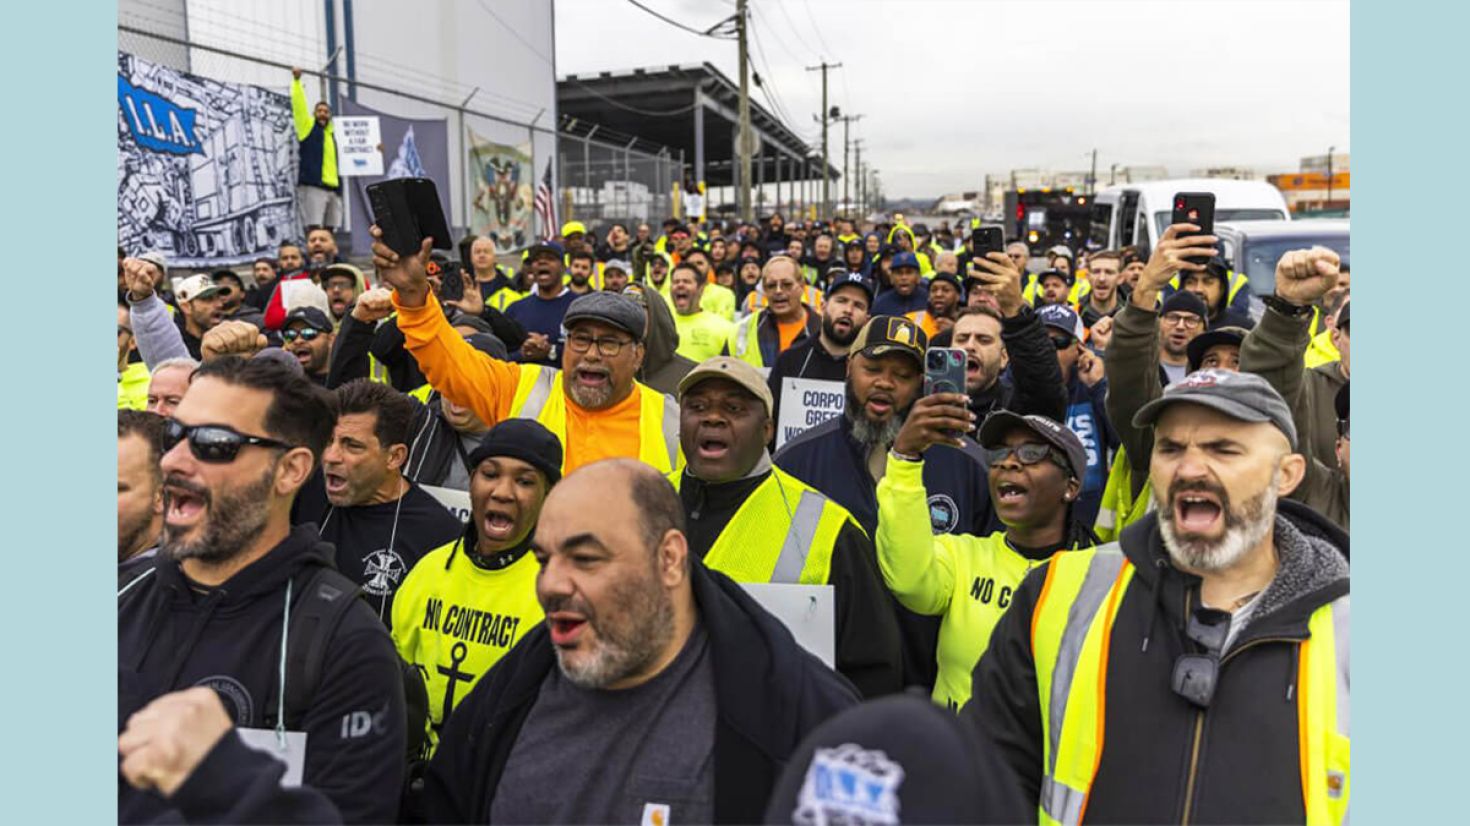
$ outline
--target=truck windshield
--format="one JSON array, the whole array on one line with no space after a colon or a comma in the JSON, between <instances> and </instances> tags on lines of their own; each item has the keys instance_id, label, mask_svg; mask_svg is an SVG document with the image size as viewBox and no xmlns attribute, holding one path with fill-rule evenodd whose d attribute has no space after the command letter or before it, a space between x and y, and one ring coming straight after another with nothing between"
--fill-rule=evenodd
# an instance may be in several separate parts
<instances>
[{"instance_id":1,"label":"truck windshield","mask_svg":"<svg viewBox=\"0 0 1470 826\"><path fill-rule=\"evenodd\" d=\"M1338 232L1319 236L1307 235L1295 235L1289 238L1257 239L1243 238L1240 260L1233 262L1235 271L1244 273L1249 279L1251 291L1258 297L1274 293L1275 267L1282 255L1291 250L1306 249L1316 246L1324 246L1338 253L1344 266L1350 266L1350 237L1346 234Z\"/></svg>"},{"instance_id":2,"label":"truck windshield","mask_svg":"<svg viewBox=\"0 0 1470 826\"><path fill-rule=\"evenodd\" d=\"M1280 209L1217 209L1215 215L1215 222L1222 222L1258 220L1285 220L1286 216ZM1157 232L1160 237L1171 223L1172 211L1160 211L1155 213Z\"/></svg>"}]
</instances>

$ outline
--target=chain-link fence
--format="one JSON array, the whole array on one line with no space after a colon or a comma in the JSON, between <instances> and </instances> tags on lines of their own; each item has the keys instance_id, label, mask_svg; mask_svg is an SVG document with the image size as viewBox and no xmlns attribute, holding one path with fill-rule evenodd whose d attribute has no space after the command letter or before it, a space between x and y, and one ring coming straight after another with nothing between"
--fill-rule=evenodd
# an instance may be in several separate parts
<instances>
[{"instance_id":1,"label":"chain-link fence","mask_svg":"<svg viewBox=\"0 0 1470 826\"><path fill-rule=\"evenodd\" d=\"M451 222L458 231L469 228L480 205L472 204L477 190L468 150L482 141L515 148L531 157L532 189L543 179L549 158L555 159L558 219L591 222L658 220L672 213L672 186L682 178L682 158L664 147L574 120L554 125L552 113L516 98L515 89L470 87L457 80L439 77L385 57L357 55L359 66L367 62L376 77L393 77L391 84L344 77L340 55L324 60L328 50L316 9L301 9L299 25L267 24L214 4L184 6L171 0L129 0L119 6L118 49L146 61L215 80L281 89L289 84L288 68L302 67L309 98L333 100L349 95L359 103L395 117L445 120L447 124Z\"/></svg>"}]
</instances>

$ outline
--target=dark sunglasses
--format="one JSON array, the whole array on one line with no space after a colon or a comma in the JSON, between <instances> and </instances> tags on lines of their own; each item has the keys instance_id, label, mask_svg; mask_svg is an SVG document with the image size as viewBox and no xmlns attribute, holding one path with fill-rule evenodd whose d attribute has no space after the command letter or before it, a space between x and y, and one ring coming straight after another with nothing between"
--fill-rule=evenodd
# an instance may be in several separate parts
<instances>
[{"instance_id":1,"label":"dark sunglasses","mask_svg":"<svg viewBox=\"0 0 1470 826\"><path fill-rule=\"evenodd\" d=\"M1218 680L1220 654L1228 634L1231 618L1228 612L1207 608L1199 608L1194 611L1186 626L1186 636L1197 645L1204 649L1202 653L1184 653L1177 659L1173 671L1171 688L1175 693L1202 709L1210 707Z\"/></svg>"},{"instance_id":2,"label":"dark sunglasses","mask_svg":"<svg viewBox=\"0 0 1470 826\"><path fill-rule=\"evenodd\" d=\"M1070 337L1054 336L1049 336L1055 349L1059 351L1064 350L1072 346L1074 339Z\"/></svg>"},{"instance_id":3,"label":"dark sunglasses","mask_svg":"<svg viewBox=\"0 0 1470 826\"><path fill-rule=\"evenodd\" d=\"M164 440L165 451L171 450L181 441L187 438L191 452L198 461L213 464L227 464L233 462L243 446L250 445L289 450L293 445L262 437L244 435L228 427L220 425L185 425L172 418L165 421Z\"/></svg>"},{"instance_id":4,"label":"dark sunglasses","mask_svg":"<svg viewBox=\"0 0 1470 826\"><path fill-rule=\"evenodd\" d=\"M286 330L281 333L282 339L287 342L293 342L299 338L304 341L308 342L312 341L323 333L315 328L306 328L304 329L294 329Z\"/></svg>"},{"instance_id":5,"label":"dark sunglasses","mask_svg":"<svg viewBox=\"0 0 1470 826\"><path fill-rule=\"evenodd\" d=\"M1024 465L1034 465L1051 458L1065 469L1066 463L1062 458L1056 455L1055 449L1047 445L1034 443L1025 443L1018 445L984 449L989 464L994 465L1003 461L1012 454L1016 456L1019 462Z\"/></svg>"}]
</instances>

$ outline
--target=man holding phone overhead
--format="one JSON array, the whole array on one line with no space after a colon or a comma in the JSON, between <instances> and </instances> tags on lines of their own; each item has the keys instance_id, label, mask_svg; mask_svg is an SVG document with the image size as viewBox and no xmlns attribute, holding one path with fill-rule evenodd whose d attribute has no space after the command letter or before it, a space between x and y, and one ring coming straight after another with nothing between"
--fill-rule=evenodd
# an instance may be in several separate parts
<instances>
[{"instance_id":1,"label":"man holding phone overhead","mask_svg":"<svg viewBox=\"0 0 1470 826\"><path fill-rule=\"evenodd\" d=\"M451 328L430 288L425 267L433 239L424 237L416 251L404 255L385 242L385 227L372 226L374 264L383 282L394 287L394 304L407 348L431 383L447 400L471 409L489 426L512 417L538 420L564 443L563 473L608 457L636 458L666 473L682 467L678 436L678 406L672 399L637 382L634 377L645 356L646 313L633 299L598 291L572 301L562 322L568 331L559 371L545 366L502 362L476 350Z\"/></svg>"}]
</instances>

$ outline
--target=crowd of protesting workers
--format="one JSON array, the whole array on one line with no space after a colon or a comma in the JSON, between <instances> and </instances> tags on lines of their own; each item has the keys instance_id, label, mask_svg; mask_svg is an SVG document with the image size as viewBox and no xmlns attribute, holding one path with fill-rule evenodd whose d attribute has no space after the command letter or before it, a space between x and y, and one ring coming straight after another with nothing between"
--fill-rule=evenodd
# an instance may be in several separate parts
<instances>
[{"instance_id":1,"label":"crowd of protesting workers","mask_svg":"<svg viewBox=\"0 0 1470 826\"><path fill-rule=\"evenodd\" d=\"M348 263L325 225L250 267L171 279L164 254L118 255L119 808L122 822L885 823L1346 822L1349 796L1349 274L1331 250L1288 251L1257 309L1211 236L1172 225L1152 251L1047 249L1039 272L1025 243L977 256L967 226L767 218L758 223L569 224L514 258L473 236L453 250L398 254L375 237L372 262ZM813 654L746 584L831 586L832 665ZM841 413L779 434L792 380L831 382ZM962 393L925 384L935 347L963 352Z\"/></svg>"}]
</instances>

